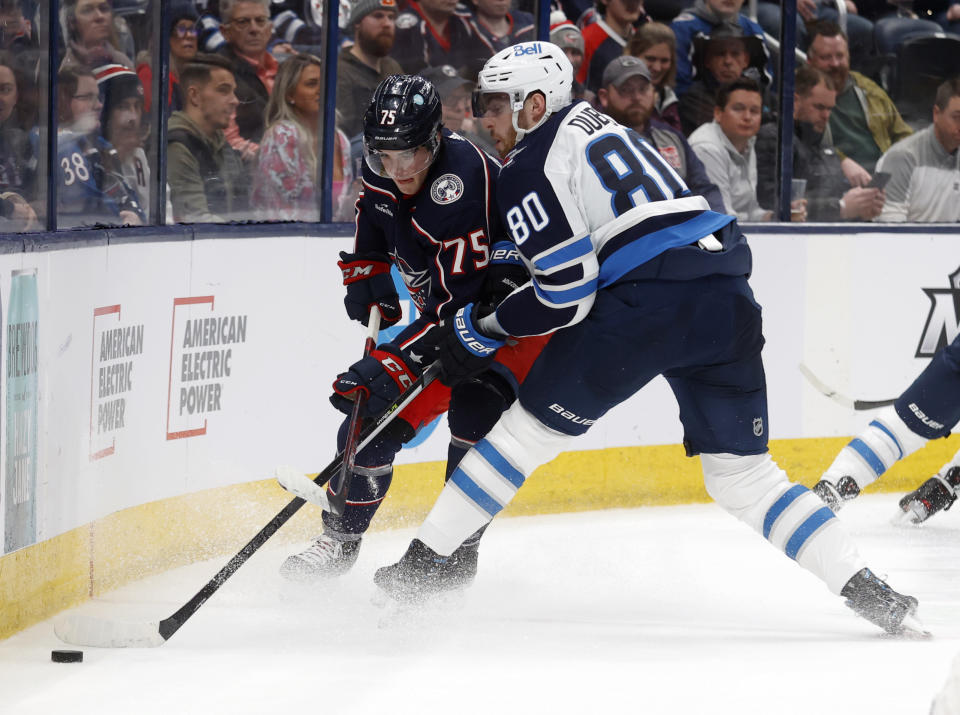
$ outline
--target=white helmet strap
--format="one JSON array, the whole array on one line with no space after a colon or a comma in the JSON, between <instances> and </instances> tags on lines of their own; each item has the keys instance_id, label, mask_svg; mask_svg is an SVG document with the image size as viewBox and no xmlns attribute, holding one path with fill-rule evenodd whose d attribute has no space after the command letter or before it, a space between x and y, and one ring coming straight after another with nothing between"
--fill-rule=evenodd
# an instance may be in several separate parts
<instances>
[{"instance_id":1,"label":"white helmet strap","mask_svg":"<svg viewBox=\"0 0 960 715\"><path fill-rule=\"evenodd\" d=\"M519 115L525 103L526 98L537 92L546 99L542 91L538 90L533 90L526 95L522 101L513 103L512 122L513 127L517 134L516 143L525 137L524 136L540 127L548 119L552 112L545 102L545 110L543 115L535 125L526 129L520 128L518 121Z\"/></svg>"}]
</instances>

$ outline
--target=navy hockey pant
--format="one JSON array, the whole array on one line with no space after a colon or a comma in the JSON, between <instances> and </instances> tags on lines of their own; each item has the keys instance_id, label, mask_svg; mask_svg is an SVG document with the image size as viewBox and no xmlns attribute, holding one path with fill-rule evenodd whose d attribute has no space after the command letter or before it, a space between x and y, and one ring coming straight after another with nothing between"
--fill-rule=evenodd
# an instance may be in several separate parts
<instances>
[{"instance_id":1,"label":"navy hockey pant","mask_svg":"<svg viewBox=\"0 0 960 715\"><path fill-rule=\"evenodd\" d=\"M927 439L933 439L949 435L953 426L960 422L960 334L952 342L938 351L927 366L898 399L894 406L898 415L913 432Z\"/></svg>"},{"instance_id":2,"label":"navy hockey pant","mask_svg":"<svg viewBox=\"0 0 960 715\"><path fill-rule=\"evenodd\" d=\"M570 435L580 435L611 408L630 397L656 376L663 373L677 398L688 456L702 453L763 454L767 448L767 406L765 377L761 357L763 341L760 309L744 276L710 276L687 281L624 281L600 290L590 314L580 323L555 333L521 386L519 396L522 406L551 428Z\"/></svg>"}]
</instances>

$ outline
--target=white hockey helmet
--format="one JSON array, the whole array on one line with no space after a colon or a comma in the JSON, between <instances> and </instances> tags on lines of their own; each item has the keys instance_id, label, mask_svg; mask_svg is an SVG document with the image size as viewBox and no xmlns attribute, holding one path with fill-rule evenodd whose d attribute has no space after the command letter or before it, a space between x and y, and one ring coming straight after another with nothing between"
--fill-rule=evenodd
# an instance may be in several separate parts
<instances>
[{"instance_id":1,"label":"white hockey helmet","mask_svg":"<svg viewBox=\"0 0 960 715\"><path fill-rule=\"evenodd\" d=\"M538 127L554 112L570 104L572 96L573 68L564 51L554 43L539 41L516 44L499 52L489 59L479 73L477 85L473 98L474 116L481 117L486 113L486 98L496 94L507 94L511 105L513 126L517 133L517 140ZM518 126L517 118L526 98L535 91L542 92L546 101L546 111L542 119L532 128L522 129Z\"/></svg>"}]
</instances>

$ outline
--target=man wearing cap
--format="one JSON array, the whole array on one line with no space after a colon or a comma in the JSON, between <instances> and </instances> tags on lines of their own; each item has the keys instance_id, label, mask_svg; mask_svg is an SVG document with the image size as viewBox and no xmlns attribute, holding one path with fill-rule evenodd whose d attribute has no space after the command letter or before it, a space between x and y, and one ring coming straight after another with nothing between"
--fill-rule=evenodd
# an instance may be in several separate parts
<instances>
[{"instance_id":1,"label":"man wearing cap","mask_svg":"<svg viewBox=\"0 0 960 715\"><path fill-rule=\"evenodd\" d=\"M550 42L561 48L572 64L574 76L576 76L584 60L584 41L582 33L578 27L568 22L551 26ZM573 100L585 98L585 88L583 84L574 80L571 92Z\"/></svg>"},{"instance_id":2,"label":"man wearing cap","mask_svg":"<svg viewBox=\"0 0 960 715\"><path fill-rule=\"evenodd\" d=\"M473 89L473 83L459 75L452 65L441 65L423 70L420 75L431 82L438 92L441 101L443 126L468 140L494 157L497 153L488 134L480 134L472 117L467 117L471 110L471 93Z\"/></svg>"},{"instance_id":3,"label":"man wearing cap","mask_svg":"<svg viewBox=\"0 0 960 715\"><path fill-rule=\"evenodd\" d=\"M94 72L103 102L100 118L100 122L104 137L116 150L123 176L129 186L136 190L140 205L147 208L150 204L150 169L142 144L144 136L142 121L144 106L144 90L140 80L134 72L121 65L110 65L97 68Z\"/></svg>"},{"instance_id":4,"label":"man wearing cap","mask_svg":"<svg viewBox=\"0 0 960 715\"><path fill-rule=\"evenodd\" d=\"M387 77L403 71L399 63L389 55L394 45L397 14L397 0L360 0L353 6L348 24L354 29L354 43L341 49L338 59L337 72L337 111L340 116L339 126L349 138L361 134L363 115L377 86Z\"/></svg>"},{"instance_id":5,"label":"man wearing cap","mask_svg":"<svg viewBox=\"0 0 960 715\"><path fill-rule=\"evenodd\" d=\"M706 198L712 210L721 213L726 213L722 197L718 187L710 181L704 166L681 133L662 121L651 119L656 99L656 90L646 64L639 58L631 56L621 56L609 64L604 72L598 95L599 104L607 114L619 123L636 131L658 150L660 154L685 182L692 194L697 194Z\"/></svg>"},{"instance_id":6,"label":"man wearing cap","mask_svg":"<svg viewBox=\"0 0 960 715\"><path fill-rule=\"evenodd\" d=\"M679 99L679 113L681 126L687 137L701 125L712 121L717 91L722 84L733 82L750 69L754 70L753 79L760 80L766 60L762 42L759 38L745 35L739 25L723 24L714 30L713 34L708 37L697 37L694 41L694 55L695 77L685 93ZM768 104L764 95L764 107ZM765 87L765 83L761 82L761 87Z\"/></svg>"},{"instance_id":7,"label":"man wearing cap","mask_svg":"<svg viewBox=\"0 0 960 715\"><path fill-rule=\"evenodd\" d=\"M694 39L698 37L705 38L712 37L721 26L738 27L744 37L759 37L766 58L763 69L767 85L772 77L772 68L763 39L764 32L761 26L740 12L745 0L696 0L692 8L681 13L670 23L676 37L677 63L677 73L675 91L678 96L682 96L695 78L695 68L692 61Z\"/></svg>"}]
</instances>

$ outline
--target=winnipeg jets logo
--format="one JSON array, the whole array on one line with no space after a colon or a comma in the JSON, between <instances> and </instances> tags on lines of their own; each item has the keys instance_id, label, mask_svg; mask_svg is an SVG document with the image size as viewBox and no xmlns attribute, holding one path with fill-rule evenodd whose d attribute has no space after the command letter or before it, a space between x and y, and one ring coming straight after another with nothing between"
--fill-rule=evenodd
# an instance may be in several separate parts
<instances>
[{"instance_id":1,"label":"winnipeg jets logo","mask_svg":"<svg viewBox=\"0 0 960 715\"><path fill-rule=\"evenodd\" d=\"M412 299L418 310L422 312L425 308L428 297L430 293L431 280L428 268L418 271L413 269L404 259L393 253L393 259L396 266Z\"/></svg>"},{"instance_id":2,"label":"winnipeg jets logo","mask_svg":"<svg viewBox=\"0 0 960 715\"><path fill-rule=\"evenodd\" d=\"M431 188L431 197L435 203L443 205L455 202L463 195L464 187L462 180L456 175L447 173L441 176L435 180Z\"/></svg>"},{"instance_id":3,"label":"winnipeg jets logo","mask_svg":"<svg viewBox=\"0 0 960 715\"><path fill-rule=\"evenodd\" d=\"M931 305L916 353L915 357L932 357L936 351L953 341L960 332L960 268L948 276L949 288L922 288L930 299Z\"/></svg>"}]
</instances>

